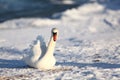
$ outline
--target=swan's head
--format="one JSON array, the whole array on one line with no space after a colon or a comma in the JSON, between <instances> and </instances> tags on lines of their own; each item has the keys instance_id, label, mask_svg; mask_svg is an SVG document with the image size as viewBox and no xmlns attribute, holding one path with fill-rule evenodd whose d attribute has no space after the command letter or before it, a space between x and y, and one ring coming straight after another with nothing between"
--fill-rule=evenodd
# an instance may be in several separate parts
<instances>
[{"instance_id":1,"label":"swan's head","mask_svg":"<svg viewBox=\"0 0 120 80\"><path fill-rule=\"evenodd\" d=\"M58 33L58 29L57 28L53 28L52 31L53 40L56 41L57 39Z\"/></svg>"}]
</instances>

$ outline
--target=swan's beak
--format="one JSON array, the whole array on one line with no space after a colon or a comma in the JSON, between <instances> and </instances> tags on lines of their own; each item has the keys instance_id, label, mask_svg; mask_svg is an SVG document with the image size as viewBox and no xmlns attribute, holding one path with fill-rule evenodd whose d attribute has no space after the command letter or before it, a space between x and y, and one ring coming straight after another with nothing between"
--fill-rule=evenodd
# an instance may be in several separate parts
<instances>
[{"instance_id":1,"label":"swan's beak","mask_svg":"<svg viewBox=\"0 0 120 80\"><path fill-rule=\"evenodd\" d=\"M53 40L56 41L57 39L57 33L53 33Z\"/></svg>"}]
</instances>

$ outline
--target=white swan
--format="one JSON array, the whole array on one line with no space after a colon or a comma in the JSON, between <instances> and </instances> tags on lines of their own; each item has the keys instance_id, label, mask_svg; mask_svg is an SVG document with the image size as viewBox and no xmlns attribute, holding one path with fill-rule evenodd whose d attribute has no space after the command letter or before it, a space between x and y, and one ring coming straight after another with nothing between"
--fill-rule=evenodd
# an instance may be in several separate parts
<instances>
[{"instance_id":1,"label":"white swan","mask_svg":"<svg viewBox=\"0 0 120 80\"><path fill-rule=\"evenodd\" d=\"M24 58L25 63L30 66L36 68L44 70L48 69L52 69L54 66L56 62L56 60L53 54L54 52L54 50L56 42L58 35L58 30L55 28L52 29L52 33L47 49L45 43L40 38L40 42L38 39L37 42L37 43L33 45L32 50L31 48L32 52L31 54L30 52L30 55ZM40 44L41 42L42 44L43 45Z\"/></svg>"},{"instance_id":2,"label":"white swan","mask_svg":"<svg viewBox=\"0 0 120 80\"><path fill-rule=\"evenodd\" d=\"M52 34L47 48L45 55L39 60L35 63L35 68L46 70L47 69L52 69L54 66L56 62L56 60L53 54L54 53L54 49L56 44L56 42L58 35L58 30L55 28L53 28L51 32L53 32L50 34Z\"/></svg>"}]
</instances>

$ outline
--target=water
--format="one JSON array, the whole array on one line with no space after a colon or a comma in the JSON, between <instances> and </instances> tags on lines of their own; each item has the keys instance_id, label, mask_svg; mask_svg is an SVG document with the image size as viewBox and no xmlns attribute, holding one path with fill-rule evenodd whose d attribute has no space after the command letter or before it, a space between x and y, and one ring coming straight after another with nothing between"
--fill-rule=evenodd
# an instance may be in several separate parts
<instances>
[{"instance_id":1,"label":"water","mask_svg":"<svg viewBox=\"0 0 120 80\"><path fill-rule=\"evenodd\" d=\"M51 18L51 17L54 13L58 13L66 10L67 9L74 8L79 6L85 3L91 2L95 2L95 1L100 3L104 3L111 2L111 3L115 2L119 5L120 4L120 0L113 0L115 1L111 0L0 0L0 22L3 22L7 20L12 19L26 17L47 17Z\"/></svg>"},{"instance_id":2,"label":"water","mask_svg":"<svg viewBox=\"0 0 120 80\"><path fill-rule=\"evenodd\" d=\"M65 4L55 4L48 0L0 0L0 22L1 22L11 19L25 17L49 17L49 18L55 13L61 12L67 9L68 9L79 6L81 4L69 4L71 5Z\"/></svg>"}]
</instances>

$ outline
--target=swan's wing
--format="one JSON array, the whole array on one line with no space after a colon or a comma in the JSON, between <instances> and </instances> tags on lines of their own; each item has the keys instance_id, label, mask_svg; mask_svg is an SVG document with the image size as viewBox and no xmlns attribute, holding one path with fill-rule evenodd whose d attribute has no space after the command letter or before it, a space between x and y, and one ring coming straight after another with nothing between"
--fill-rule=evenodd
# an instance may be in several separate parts
<instances>
[{"instance_id":1,"label":"swan's wing","mask_svg":"<svg viewBox=\"0 0 120 80\"><path fill-rule=\"evenodd\" d=\"M34 45L32 47L32 53L35 57L35 55L40 56L41 56L41 51L42 53L40 46L40 42L41 41L38 40L34 41Z\"/></svg>"},{"instance_id":2,"label":"swan's wing","mask_svg":"<svg viewBox=\"0 0 120 80\"><path fill-rule=\"evenodd\" d=\"M22 52L26 53L23 55L23 58L35 56L38 58L39 56L39 59L44 56L44 55L46 51L46 45L42 36L39 36L35 39L37 40L34 40L30 46L30 48L26 49Z\"/></svg>"},{"instance_id":3,"label":"swan's wing","mask_svg":"<svg viewBox=\"0 0 120 80\"><path fill-rule=\"evenodd\" d=\"M37 40L35 40L30 44L29 48L28 48L24 50L23 49L23 53L26 55L24 56L30 56L28 57L39 55L40 56L42 52L40 46L40 41L36 39Z\"/></svg>"},{"instance_id":4,"label":"swan's wing","mask_svg":"<svg viewBox=\"0 0 120 80\"><path fill-rule=\"evenodd\" d=\"M23 62L24 60L26 64L32 67L34 67L34 62L38 60L41 55L40 41L39 40L35 40L32 44L31 46L30 44L30 48L24 50L23 52L27 54L24 56L23 57Z\"/></svg>"},{"instance_id":5,"label":"swan's wing","mask_svg":"<svg viewBox=\"0 0 120 80\"><path fill-rule=\"evenodd\" d=\"M42 55L44 55L46 51L47 48L43 37L39 35L37 38L37 40L41 41L40 42L40 46L42 53Z\"/></svg>"}]
</instances>

